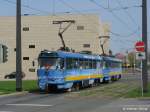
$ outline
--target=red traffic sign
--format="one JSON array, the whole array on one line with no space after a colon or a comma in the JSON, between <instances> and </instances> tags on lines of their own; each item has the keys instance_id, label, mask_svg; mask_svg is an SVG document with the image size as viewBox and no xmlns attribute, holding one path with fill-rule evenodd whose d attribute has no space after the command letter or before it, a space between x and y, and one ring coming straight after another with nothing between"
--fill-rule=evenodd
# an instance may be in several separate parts
<instances>
[{"instance_id":1,"label":"red traffic sign","mask_svg":"<svg viewBox=\"0 0 150 112\"><path fill-rule=\"evenodd\" d=\"M143 41L138 41L137 43L136 41L135 47L137 52L144 52L145 50L145 45Z\"/></svg>"}]
</instances>

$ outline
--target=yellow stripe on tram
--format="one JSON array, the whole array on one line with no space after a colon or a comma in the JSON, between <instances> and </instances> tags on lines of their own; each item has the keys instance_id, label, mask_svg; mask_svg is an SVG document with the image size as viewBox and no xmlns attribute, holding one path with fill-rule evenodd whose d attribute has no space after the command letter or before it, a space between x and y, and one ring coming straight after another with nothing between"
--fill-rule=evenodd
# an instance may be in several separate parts
<instances>
[{"instance_id":1,"label":"yellow stripe on tram","mask_svg":"<svg viewBox=\"0 0 150 112\"><path fill-rule=\"evenodd\" d=\"M93 78L102 78L104 76L101 74L94 74L92 75L87 75L73 76L67 76L65 79L65 81L75 81L73 80L77 81L75 80L81 80Z\"/></svg>"},{"instance_id":2,"label":"yellow stripe on tram","mask_svg":"<svg viewBox=\"0 0 150 112\"><path fill-rule=\"evenodd\" d=\"M109 75L112 76L122 74L122 72L110 72Z\"/></svg>"}]
</instances>

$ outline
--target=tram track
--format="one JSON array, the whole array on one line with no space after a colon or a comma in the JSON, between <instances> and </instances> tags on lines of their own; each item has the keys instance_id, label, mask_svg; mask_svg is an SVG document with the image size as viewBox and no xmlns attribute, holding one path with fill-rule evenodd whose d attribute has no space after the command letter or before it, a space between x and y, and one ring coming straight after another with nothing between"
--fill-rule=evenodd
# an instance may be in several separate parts
<instances>
[{"instance_id":1,"label":"tram track","mask_svg":"<svg viewBox=\"0 0 150 112\"><path fill-rule=\"evenodd\" d=\"M100 97L123 97L130 91L138 87L140 87L140 77L139 73L138 75L129 74L131 75L125 74L122 79L117 81L108 83L109 84L101 84L98 86L97 86L90 88L86 88L81 90L77 92L69 93L69 96L72 97L90 97L92 96L97 97L95 96Z\"/></svg>"}]
</instances>

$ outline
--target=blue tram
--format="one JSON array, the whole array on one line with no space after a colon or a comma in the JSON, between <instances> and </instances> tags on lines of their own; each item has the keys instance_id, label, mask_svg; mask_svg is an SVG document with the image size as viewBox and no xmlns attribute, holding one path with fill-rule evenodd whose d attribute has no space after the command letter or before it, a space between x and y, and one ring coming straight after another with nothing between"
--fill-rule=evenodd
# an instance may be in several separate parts
<instances>
[{"instance_id":1,"label":"blue tram","mask_svg":"<svg viewBox=\"0 0 150 112\"><path fill-rule=\"evenodd\" d=\"M107 57L96 55L83 54L77 53L73 53L61 51L50 51L44 50L46 51L41 51L38 58L39 65L39 69L37 70L38 80L38 85L40 89L46 91L44 90L62 89L72 89L72 88L77 90L81 88L82 87L86 87L91 86L96 83L99 83L108 81L113 79L115 80L121 78L121 69L120 67L121 61L114 58ZM111 67L113 66L114 68Z\"/></svg>"},{"instance_id":2,"label":"blue tram","mask_svg":"<svg viewBox=\"0 0 150 112\"><path fill-rule=\"evenodd\" d=\"M103 79L103 83L104 82L108 83L111 79L111 81L115 81L121 78L122 72L122 61L118 59L113 57L103 56L103 71L102 69L104 77Z\"/></svg>"}]
</instances>

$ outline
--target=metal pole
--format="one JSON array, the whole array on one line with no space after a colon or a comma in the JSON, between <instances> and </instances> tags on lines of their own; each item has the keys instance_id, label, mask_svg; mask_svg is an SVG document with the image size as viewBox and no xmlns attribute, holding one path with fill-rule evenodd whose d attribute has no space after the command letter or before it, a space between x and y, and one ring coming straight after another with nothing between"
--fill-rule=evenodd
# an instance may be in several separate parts
<instances>
[{"instance_id":1,"label":"metal pole","mask_svg":"<svg viewBox=\"0 0 150 112\"><path fill-rule=\"evenodd\" d=\"M20 92L21 90L22 92L22 74L21 76L22 72L22 62L21 47L21 0L17 0L16 9L16 91Z\"/></svg>"},{"instance_id":2,"label":"metal pole","mask_svg":"<svg viewBox=\"0 0 150 112\"><path fill-rule=\"evenodd\" d=\"M143 91L144 93L148 92L148 79L147 64L147 0L142 0L142 40L145 44L145 57L146 59L142 61L142 73L143 87Z\"/></svg>"},{"instance_id":3,"label":"metal pole","mask_svg":"<svg viewBox=\"0 0 150 112\"><path fill-rule=\"evenodd\" d=\"M143 74L142 69L141 71L141 88L142 98L143 96L143 80L142 75L143 77L142 72ZM144 68L142 66L142 59L141 62L141 66L142 68L140 69Z\"/></svg>"},{"instance_id":4,"label":"metal pole","mask_svg":"<svg viewBox=\"0 0 150 112\"><path fill-rule=\"evenodd\" d=\"M136 65L136 53L134 51L134 73L135 75Z\"/></svg>"}]
</instances>

